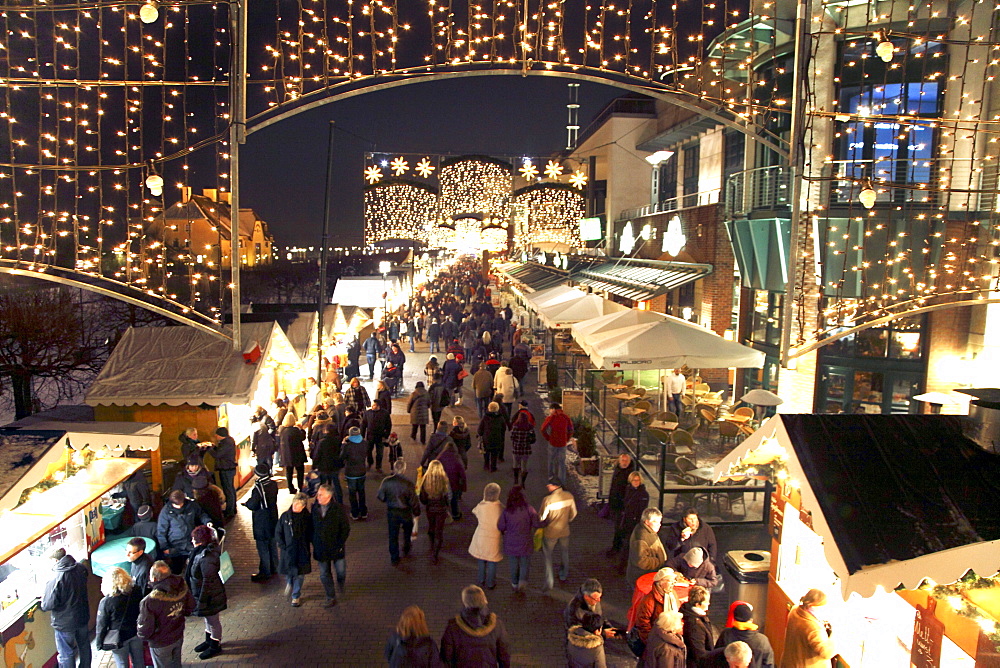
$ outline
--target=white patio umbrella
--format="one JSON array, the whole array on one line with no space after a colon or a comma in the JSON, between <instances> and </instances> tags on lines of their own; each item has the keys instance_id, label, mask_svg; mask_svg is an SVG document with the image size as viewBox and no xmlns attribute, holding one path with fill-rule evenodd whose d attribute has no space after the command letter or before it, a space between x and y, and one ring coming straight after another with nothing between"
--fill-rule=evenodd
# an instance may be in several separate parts
<instances>
[{"instance_id":1,"label":"white patio umbrella","mask_svg":"<svg viewBox=\"0 0 1000 668\"><path fill-rule=\"evenodd\" d=\"M743 395L740 400L748 404L758 406L777 406L783 404L784 400L776 394L770 391L760 388L756 388Z\"/></svg>"},{"instance_id":2,"label":"white patio umbrella","mask_svg":"<svg viewBox=\"0 0 1000 668\"><path fill-rule=\"evenodd\" d=\"M629 310L624 306L616 303L594 294L584 294L582 298L554 304L540 309L539 316L547 328L567 328L576 323L593 319L610 313L614 314Z\"/></svg>"},{"instance_id":3,"label":"white patio umbrella","mask_svg":"<svg viewBox=\"0 0 1000 668\"><path fill-rule=\"evenodd\" d=\"M629 309L576 323L571 327L572 335L578 344L590 355L594 342L606 338L610 332L634 326L663 320L666 316L658 312L634 309Z\"/></svg>"},{"instance_id":4,"label":"white patio umbrella","mask_svg":"<svg viewBox=\"0 0 1000 668\"><path fill-rule=\"evenodd\" d=\"M525 298L530 307L536 311L545 306L571 300L577 299L583 297L586 293L566 285L560 285L533 293Z\"/></svg>"},{"instance_id":5,"label":"white patio umbrella","mask_svg":"<svg viewBox=\"0 0 1000 668\"><path fill-rule=\"evenodd\" d=\"M930 413L935 414L940 413L942 405L959 405L968 404L971 400L971 396L958 393L950 393L933 391L913 396L913 400L924 402L930 405Z\"/></svg>"}]
</instances>

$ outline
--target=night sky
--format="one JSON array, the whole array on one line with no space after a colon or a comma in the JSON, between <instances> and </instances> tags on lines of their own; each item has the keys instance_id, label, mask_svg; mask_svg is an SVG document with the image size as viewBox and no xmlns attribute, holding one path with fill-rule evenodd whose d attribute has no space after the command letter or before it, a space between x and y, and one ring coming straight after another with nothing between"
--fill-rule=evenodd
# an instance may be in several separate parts
<instances>
[{"instance_id":1,"label":"night sky","mask_svg":"<svg viewBox=\"0 0 1000 668\"><path fill-rule=\"evenodd\" d=\"M572 79L551 77L482 76L414 84L346 99L303 113L250 135L241 155L241 206L252 208L268 223L278 245L320 245L329 120L336 122L331 238L332 245L361 244L363 232L364 153L372 151L395 153L521 155L544 156L565 147L568 87ZM579 91L581 133L608 101L625 93L609 86L581 83Z\"/></svg>"}]
</instances>

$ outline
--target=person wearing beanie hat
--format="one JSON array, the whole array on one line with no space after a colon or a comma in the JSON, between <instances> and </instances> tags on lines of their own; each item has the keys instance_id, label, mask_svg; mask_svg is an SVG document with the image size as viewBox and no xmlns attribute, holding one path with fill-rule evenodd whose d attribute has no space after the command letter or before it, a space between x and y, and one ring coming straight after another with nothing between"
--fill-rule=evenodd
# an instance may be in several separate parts
<instances>
[{"instance_id":1,"label":"person wearing beanie hat","mask_svg":"<svg viewBox=\"0 0 1000 668\"><path fill-rule=\"evenodd\" d=\"M366 520L368 515L365 492L365 485L369 447L368 442L362 437L360 428L352 426L342 444L341 455L344 462L344 472L347 484L350 507L351 520Z\"/></svg>"},{"instance_id":2,"label":"person wearing beanie hat","mask_svg":"<svg viewBox=\"0 0 1000 668\"><path fill-rule=\"evenodd\" d=\"M277 506L278 484L271 478L269 465L259 461L254 470L257 478L250 496L243 505L251 511L252 531L259 558L258 571L250 576L251 581L257 583L265 582L278 572L278 556L275 535L279 515Z\"/></svg>"},{"instance_id":3,"label":"person wearing beanie hat","mask_svg":"<svg viewBox=\"0 0 1000 668\"><path fill-rule=\"evenodd\" d=\"M156 555L156 521L153 515L153 510L151 506L147 505L143 505L138 508L137 515L137 520L128 530L127 535L131 537L150 538L154 544L154 549L150 550L151 557Z\"/></svg>"},{"instance_id":4,"label":"person wearing beanie hat","mask_svg":"<svg viewBox=\"0 0 1000 668\"><path fill-rule=\"evenodd\" d=\"M194 481L199 478L203 478L207 481L211 482L211 473L205 468L201 459L195 457L187 460L184 467L184 470L179 473L174 480L173 489L182 491L185 496L189 498L194 498Z\"/></svg>"},{"instance_id":5,"label":"person wearing beanie hat","mask_svg":"<svg viewBox=\"0 0 1000 668\"><path fill-rule=\"evenodd\" d=\"M667 561L667 565L675 570L688 580L715 593L719 593L722 588L722 577L717 571L712 561L708 558L704 548L695 546L682 555L674 557Z\"/></svg>"},{"instance_id":6,"label":"person wearing beanie hat","mask_svg":"<svg viewBox=\"0 0 1000 668\"><path fill-rule=\"evenodd\" d=\"M573 495L563 488L561 479L553 475L549 480L547 487L549 493L543 500L539 511L541 520L544 526L542 547L544 558L545 588L546 592L554 587L553 563L553 553L558 545L561 555L561 564L559 574L560 582L567 582L569 575L569 550L570 524L578 514Z\"/></svg>"},{"instance_id":7,"label":"person wearing beanie hat","mask_svg":"<svg viewBox=\"0 0 1000 668\"><path fill-rule=\"evenodd\" d=\"M719 636L715 646L719 652L731 643L739 641L745 642L750 648L752 652L752 657L749 668L773 668L776 664L773 650L768 638L757 630L757 626L753 621L753 609L751 605L744 601L737 600L732 603L730 607L725 628Z\"/></svg>"},{"instance_id":8,"label":"person wearing beanie hat","mask_svg":"<svg viewBox=\"0 0 1000 668\"><path fill-rule=\"evenodd\" d=\"M194 528L191 533L191 542L194 548L185 570L185 580L195 601L195 608L192 615L205 618L205 641L195 646L194 650L202 660L210 659L221 653L222 626L219 614L227 608L227 596L221 576L221 551L216 539L215 529L202 525Z\"/></svg>"},{"instance_id":9,"label":"person wearing beanie hat","mask_svg":"<svg viewBox=\"0 0 1000 668\"><path fill-rule=\"evenodd\" d=\"M210 518L215 526L222 526L225 519L224 493L220 488L210 483L207 478L197 477L192 481L192 497Z\"/></svg>"},{"instance_id":10,"label":"person wearing beanie hat","mask_svg":"<svg viewBox=\"0 0 1000 668\"><path fill-rule=\"evenodd\" d=\"M445 665L452 668L463 666L511 666L506 628L496 614L489 611L487 598L484 591L476 585L469 585L463 589L461 597L463 608L460 614L449 620L441 640L441 658Z\"/></svg>"}]
</instances>

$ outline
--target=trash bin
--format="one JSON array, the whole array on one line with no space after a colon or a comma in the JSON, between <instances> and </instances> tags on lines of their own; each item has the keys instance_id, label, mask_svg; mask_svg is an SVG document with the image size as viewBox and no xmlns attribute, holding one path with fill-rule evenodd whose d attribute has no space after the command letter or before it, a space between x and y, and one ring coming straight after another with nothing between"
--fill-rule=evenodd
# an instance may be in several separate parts
<instances>
[{"instance_id":1,"label":"trash bin","mask_svg":"<svg viewBox=\"0 0 1000 668\"><path fill-rule=\"evenodd\" d=\"M754 612L753 617L760 630L764 632L767 596L768 574L770 567L771 555L769 551L753 550L734 550L726 553L724 557L724 579L730 595L730 606L733 601L745 601L753 607Z\"/></svg>"}]
</instances>

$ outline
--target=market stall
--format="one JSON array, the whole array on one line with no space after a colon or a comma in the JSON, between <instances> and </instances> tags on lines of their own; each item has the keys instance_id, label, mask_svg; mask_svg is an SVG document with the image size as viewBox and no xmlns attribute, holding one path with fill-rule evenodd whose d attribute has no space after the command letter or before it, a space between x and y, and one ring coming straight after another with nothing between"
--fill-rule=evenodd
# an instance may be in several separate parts
<instances>
[{"instance_id":1,"label":"market stall","mask_svg":"<svg viewBox=\"0 0 1000 668\"><path fill-rule=\"evenodd\" d=\"M996 577L1000 559L1000 515L995 477L1000 458L967 438L962 420L954 416L908 415L775 415L717 465L714 478L771 477L777 487L771 502L772 556L766 617L766 630L779 657L784 646L785 618L788 608L810 588L824 589L832 601L823 611L834 628L836 648L845 666L994 666L998 651L995 641L1000 635L1000 580Z\"/></svg>"},{"instance_id":2,"label":"market stall","mask_svg":"<svg viewBox=\"0 0 1000 668\"><path fill-rule=\"evenodd\" d=\"M118 485L146 464L147 460L112 456L107 449L73 445L64 431L0 430L0 496L3 500L0 519L0 641L6 665L54 665L56 650L49 614L38 609L38 603L52 572L51 550L62 547L81 562L104 542L103 499ZM89 598L93 614L100 599L99 579L90 578Z\"/></svg>"},{"instance_id":3,"label":"market stall","mask_svg":"<svg viewBox=\"0 0 1000 668\"><path fill-rule=\"evenodd\" d=\"M163 425L159 441L164 460L180 458L179 435L191 426L197 428L200 441L209 441L218 426L226 426L238 445L238 485L250 476L253 465L250 450L251 416L257 406L269 407L280 392L292 396L302 391L305 374L300 358L279 326L273 322L244 324L242 328L242 352L234 351L230 342L189 327L159 327L129 328L85 396L85 402L94 407L96 418L101 421L134 421L157 422ZM153 468L154 489L161 489L161 472Z\"/></svg>"}]
</instances>

